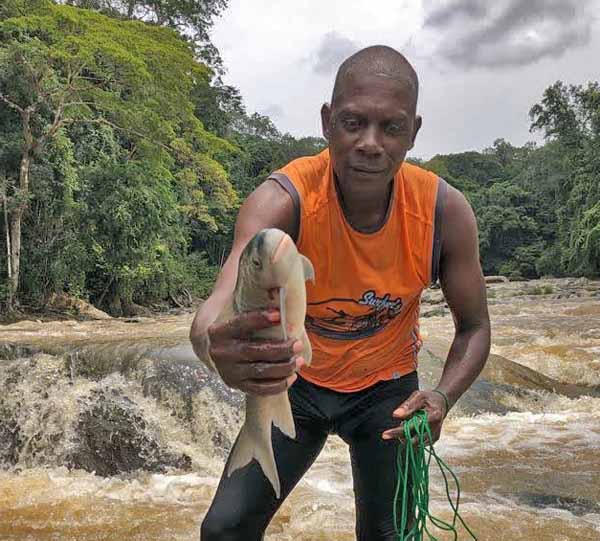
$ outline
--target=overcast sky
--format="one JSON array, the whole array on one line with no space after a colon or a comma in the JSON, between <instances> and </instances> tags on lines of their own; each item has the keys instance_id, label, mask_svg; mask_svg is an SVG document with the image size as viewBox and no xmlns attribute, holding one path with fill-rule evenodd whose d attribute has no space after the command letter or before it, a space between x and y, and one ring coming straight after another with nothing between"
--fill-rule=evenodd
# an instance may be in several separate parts
<instances>
[{"instance_id":1,"label":"overcast sky","mask_svg":"<svg viewBox=\"0 0 600 541\"><path fill-rule=\"evenodd\" d=\"M215 26L212 36L223 57L227 69L226 82L240 89L248 110L269 115L280 130L297 135L320 135L319 109L322 103L329 100L336 70L342 60L360 48L375 44L390 45L406 55L415 67L420 79L419 111L425 121L411 156L429 158L435 154L486 148L501 136L517 146L540 137L529 133L528 110L540 99L545 88L559 79L572 85L600 79L600 0L230 0L228 9Z\"/></svg>"}]
</instances>

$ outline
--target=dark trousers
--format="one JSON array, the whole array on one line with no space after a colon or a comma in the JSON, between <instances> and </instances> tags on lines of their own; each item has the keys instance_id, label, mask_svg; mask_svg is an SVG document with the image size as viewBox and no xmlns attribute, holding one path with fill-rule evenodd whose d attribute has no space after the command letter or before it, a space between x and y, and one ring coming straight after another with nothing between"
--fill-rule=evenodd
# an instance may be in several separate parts
<instances>
[{"instance_id":1,"label":"dark trousers","mask_svg":"<svg viewBox=\"0 0 600 541\"><path fill-rule=\"evenodd\" d=\"M261 541L269 523L283 501L316 459L330 433L338 434L349 446L356 506L356 536L359 541L395 541L393 518L393 500L397 475L396 464L398 442L394 440L383 440L380 433L399 424L392 417L392 412L418 388L418 375L414 372L401 378L379 383L367 389L352 393L341 393L317 386L299 377L288 391L296 426L296 439L292 440L273 427L272 441L281 484L281 499L276 499L273 489L256 461L227 477L224 473L215 496L201 527L201 541Z\"/></svg>"}]
</instances>

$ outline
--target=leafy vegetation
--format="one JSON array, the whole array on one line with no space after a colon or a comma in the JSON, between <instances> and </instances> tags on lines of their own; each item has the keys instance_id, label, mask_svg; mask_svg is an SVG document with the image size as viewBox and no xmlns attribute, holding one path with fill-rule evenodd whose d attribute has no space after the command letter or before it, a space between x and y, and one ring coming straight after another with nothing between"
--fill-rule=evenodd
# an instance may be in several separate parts
<instances>
[{"instance_id":1,"label":"leafy vegetation","mask_svg":"<svg viewBox=\"0 0 600 541\"><path fill-rule=\"evenodd\" d=\"M453 185L464 192L474 206L479 225L481 257L484 271L491 274L497 273L530 278L546 275L600 276L600 86L596 81L584 86L567 86L559 81L545 91L540 103L533 106L530 112L532 130L542 130L547 143L539 148L530 143L519 149L502 140L497 140L492 147L481 153L472 152L436 157L422 165L443 176Z\"/></svg>"}]
</instances>

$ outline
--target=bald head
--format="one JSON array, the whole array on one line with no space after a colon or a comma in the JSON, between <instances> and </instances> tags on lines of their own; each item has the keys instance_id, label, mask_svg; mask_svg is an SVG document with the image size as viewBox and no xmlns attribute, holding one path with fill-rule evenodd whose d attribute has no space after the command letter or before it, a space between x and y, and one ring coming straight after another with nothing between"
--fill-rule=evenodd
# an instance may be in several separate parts
<instances>
[{"instance_id":1,"label":"bald head","mask_svg":"<svg viewBox=\"0 0 600 541\"><path fill-rule=\"evenodd\" d=\"M386 77L408 86L413 93L415 109L418 95L418 77L413 67L403 55L391 47L378 45L365 48L346 59L341 65L337 72L332 95L331 105L334 106L336 100L343 92L345 84L350 80L358 76L377 76Z\"/></svg>"}]
</instances>

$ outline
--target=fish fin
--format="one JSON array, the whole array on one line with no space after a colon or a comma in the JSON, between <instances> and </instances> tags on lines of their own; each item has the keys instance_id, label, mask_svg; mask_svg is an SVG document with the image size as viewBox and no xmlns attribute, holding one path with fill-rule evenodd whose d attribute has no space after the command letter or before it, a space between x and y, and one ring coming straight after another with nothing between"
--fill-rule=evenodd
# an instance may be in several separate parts
<instances>
[{"instance_id":1,"label":"fish fin","mask_svg":"<svg viewBox=\"0 0 600 541\"><path fill-rule=\"evenodd\" d=\"M288 340L287 324L286 313L286 303L285 305L286 297L286 291L285 287L281 287L279 292L280 308L280 323L282 331L284 341Z\"/></svg>"},{"instance_id":2,"label":"fish fin","mask_svg":"<svg viewBox=\"0 0 600 541\"><path fill-rule=\"evenodd\" d=\"M303 329L302 334L300 338L303 344L303 349L302 356L305 362L305 365L310 366L312 359L312 348L310 340L305 329Z\"/></svg>"},{"instance_id":3,"label":"fish fin","mask_svg":"<svg viewBox=\"0 0 600 541\"><path fill-rule=\"evenodd\" d=\"M260 465L265 475L270 482L274 490L277 499L279 499L281 495L281 490L280 481L272 447L270 440L269 444L265 446L256 447L256 458Z\"/></svg>"},{"instance_id":4,"label":"fish fin","mask_svg":"<svg viewBox=\"0 0 600 541\"><path fill-rule=\"evenodd\" d=\"M227 468L227 476L229 477L235 471L244 467L249 464L254 457L255 454L254 449L254 441L245 424L241 430L238 438L231 453L231 456Z\"/></svg>"},{"instance_id":5,"label":"fish fin","mask_svg":"<svg viewBox=\"0 0 600 541\"><path fill-rule=\"evenodd\" d=\"M305 281L310 280L314 283L315 281L315 274L313 265L310 259L300 253L300 259L302 263Z\"/></svg>"},{"instance_id":6,"label":"fish fin","mask_svg":"<svg viewBox=\"0 0 600 541\"><path fill-rule=\"evenodd\" d=\"M271 484L278 500L281 494L280 482L272 448L270 426L265 441L259 441L253 437L246 425L244 425L237 440L229 461L227 468L227 477L231 476L235 471L246 466L251 462L253 458L257 460L264 474Z\"/></svg>"},{"instance_id":7,"label":"fish fin","mask_svg":"<svg viewBox=\"0 0 600 541\"><path fill-rule=\"evenodd\" d=\"M271 412L274 425L280 429L285 435L293 439L296 438L295 424L287 392L284 392L269 398L271 407Z\"/></svg>"}]
</instances>

